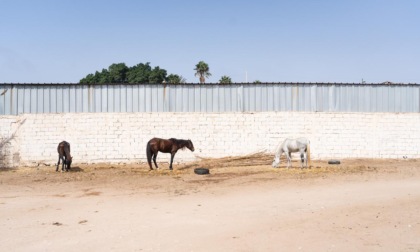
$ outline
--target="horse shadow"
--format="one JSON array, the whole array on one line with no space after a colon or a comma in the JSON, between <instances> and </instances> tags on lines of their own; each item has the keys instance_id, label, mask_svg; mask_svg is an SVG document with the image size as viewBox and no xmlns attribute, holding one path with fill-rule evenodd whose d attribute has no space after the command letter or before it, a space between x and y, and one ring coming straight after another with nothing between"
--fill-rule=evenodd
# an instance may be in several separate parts
<instances>
[{"instance_id":1,"label":"horse shadow","mask_svg":"<svg viewBox=\"0 0 420 252\"><path fill-rule=\"evenodd\" d=\"M72 166L69 170L69 172L81 172L85 171L81 168L77 166L73 167Z\"/></svg>"}]
</instances>

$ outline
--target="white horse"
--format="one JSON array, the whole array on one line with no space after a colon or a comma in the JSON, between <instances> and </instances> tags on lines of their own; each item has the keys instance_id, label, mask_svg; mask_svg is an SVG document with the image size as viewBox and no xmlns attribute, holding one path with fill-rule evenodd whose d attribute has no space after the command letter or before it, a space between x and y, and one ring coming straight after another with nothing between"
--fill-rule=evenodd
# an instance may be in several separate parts
<instances>
[{"instance_id":1,"label":"white horse","mask_svg":"<svg viewBox=\"0 0 420 252\"><path fill-rule=\"evenodd\" d=\"M301 168L303 168L303 164L305 161L305 167L307 167L308 159L310 160L310 142L308 139L304 138L299 138L295 139L285 139L281 145L280 143L276 150L274 159L272 165L275 168L279 166L280 162L280 157L284 152L286 156L288 161L287 168L291 167L291 153L296 152L300 152L301 162Z\"/></svg>"}]
</instances>

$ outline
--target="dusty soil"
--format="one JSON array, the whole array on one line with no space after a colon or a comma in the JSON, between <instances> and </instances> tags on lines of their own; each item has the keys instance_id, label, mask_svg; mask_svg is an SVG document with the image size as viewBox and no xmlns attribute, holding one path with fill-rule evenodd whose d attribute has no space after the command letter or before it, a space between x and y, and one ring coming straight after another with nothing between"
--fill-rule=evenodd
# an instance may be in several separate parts
<instances>
[{"instance_id":1,"label":"dusty soil","mask_svg":"<svg viewBox=\"0 0 420 252\"><path fill-rule=\"evenodd\" d=\"M339 165L328 165L326 161L313 161L311 169L285 168L273 169L270 165L272 157L258 155L255 162L241 158L229 158L174 165L174 171L168 171L168 164L162 163L159 170L149 171L146 164L124 165L77 165L68 173L56 172L53 166L0 170L0 246L2 251L415 251L420 252L420 160L375 160L369 159L345 160ZM197 175L192 171L198 167L210 167L210 175Z\"/></svg>"}]
</instances>

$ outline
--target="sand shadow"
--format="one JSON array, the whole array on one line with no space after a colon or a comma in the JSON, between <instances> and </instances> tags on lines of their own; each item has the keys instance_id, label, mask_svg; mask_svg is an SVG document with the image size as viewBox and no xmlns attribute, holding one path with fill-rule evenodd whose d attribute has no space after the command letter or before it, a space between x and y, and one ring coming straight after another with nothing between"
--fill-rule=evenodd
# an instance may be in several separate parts
<instances>
[{"instance_id":1,"label":"sand shadow","mask_svg":"<svg viewBox=\"0 0 420 252\"><path fill-rule=\"evenodd\" d=\"M70 172L81 172L85 171L81 168L77 166L73 167L71 167L69 171Z\"/></svg>"}]
</instances>

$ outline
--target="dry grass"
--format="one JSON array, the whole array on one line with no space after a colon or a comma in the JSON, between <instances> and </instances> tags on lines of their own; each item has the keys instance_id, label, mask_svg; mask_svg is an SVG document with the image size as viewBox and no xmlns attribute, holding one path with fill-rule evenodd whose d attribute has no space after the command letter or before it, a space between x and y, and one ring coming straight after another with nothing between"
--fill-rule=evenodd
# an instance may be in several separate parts
<instances>
[{"instance_id":1,"label":"dry grass","mask_svg":"<svg viewBox=\"0 0 420 252\"><path fill-rule=\"evenodd\" d=\"M185 165L182 169L188 169L192 167L220 168L225 167L232 167L253 166L266 165L270 165L273 159L273 155L262 152L258 152L253 154L242 156L231 156L220 158L206 158L198 157L201 159L198 161L189 163Z\"/></svg>"}]
</instances>

